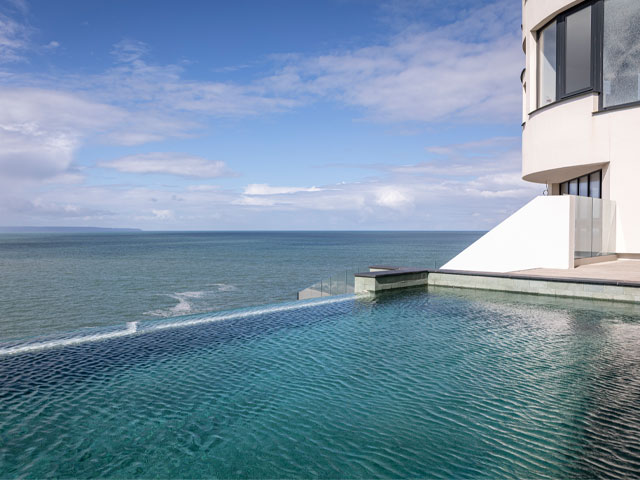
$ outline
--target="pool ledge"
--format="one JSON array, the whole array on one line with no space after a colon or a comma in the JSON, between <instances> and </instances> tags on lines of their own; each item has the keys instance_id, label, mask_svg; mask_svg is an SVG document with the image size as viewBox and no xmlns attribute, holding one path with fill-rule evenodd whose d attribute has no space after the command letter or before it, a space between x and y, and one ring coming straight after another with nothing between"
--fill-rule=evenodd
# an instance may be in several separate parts
<instances>
[{"instance_id":1,"label":"pool ledge","mask_svg":"<svg viewBox=\"0 0 640 480\"><path fill-rule=\"evenodd\" d=\"M408 268L394 268L393 270L375 271L355 274L355 293L373 293L386 290L422 286L450 287L523 293L541 295L584 298L640 303L640 282L602 279L530 275L518 273L504 273Z\"/></svg>"}]
</instances>

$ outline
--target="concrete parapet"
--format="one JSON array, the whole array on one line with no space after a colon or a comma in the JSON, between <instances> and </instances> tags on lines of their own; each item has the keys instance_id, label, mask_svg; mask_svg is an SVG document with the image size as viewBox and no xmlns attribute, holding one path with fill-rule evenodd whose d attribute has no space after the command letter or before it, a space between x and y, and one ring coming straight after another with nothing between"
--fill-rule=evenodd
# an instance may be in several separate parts
<instances>
[{"instance_id":1,"label":"concrete parapet","mask_svg":"<svg viewBox=\"0 0 640 480\"><path fill-rule=\"evenodd\" d=\"M355 293L374 293L379 291L420 286L426 286L430 270L422 269L400 269L391 270L383 270L360 273L355 275Z\"/></svg>"},{"instance_id":2,"label":"concrete parapet","mask_svg":"<svg viewBox=\"0 0 640 480\"><path fill-rule=\"evenodd\" d=\"M373 293L388 290L422 286L435 286L522 293L563 297L568 297L640 303L640 282L636 282L586 278L533 276L520 273L506 273L400 268L392 270L380 270L355 274L355 293Z\"/></svg>"},{"instance_id":3,"label":"concrete parapet","mask_svg":"<svg viewBox=\"0 0 640 480\"><path fill-rule=\"evenodd\" d=\"M429 286L437 286L513 292L565 297L571 297L604 300L611 300L636 303L640 301L640 285L631 285L624 282L590 281L579 279L533 278L524 276L520 277L513 275L506 276L475 274L471 272L449 273L436 271L429 273L427 282Z\"/></svg>"}]
</instances>

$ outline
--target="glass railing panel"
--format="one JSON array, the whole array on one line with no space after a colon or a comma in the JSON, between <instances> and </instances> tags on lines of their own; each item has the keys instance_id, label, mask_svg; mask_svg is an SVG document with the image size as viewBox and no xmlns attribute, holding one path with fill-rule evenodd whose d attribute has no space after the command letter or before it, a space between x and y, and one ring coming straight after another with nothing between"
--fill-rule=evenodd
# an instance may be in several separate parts
<instances>
[{"instance_id":1,"label":"glass railing panel","mask_svg":"<svg viewBox=\"0 0 640 480\"><path fill-rule=\"evenodd\" d=\"M616 253L616 207L615 202L612 201L602 200L602 212L601 255L608 255Z\"/></svg>"},{"instance_id":2,"label":"glass railing panel","mask_svg":"<svg viewBox=\"0 0 640 480\"><path fill-rule=\"evenodd\" d=\"M585 197L575 196L575 258L584 258L592 256L592 245L593 237L592 233L593 219L593 199L589 197Z\"/></svg>"},{"instance_id":3,"label":"glass railing panel","mask_svg":"<svg viewBox=\"0 0 640 480\"><path fill-rule=\"evenodd\" d=\"M351 294L355 292L355 274L369 271L368 267L355 267L345 270L344 272L333 275L314 284L298 292L298 298L299 300L346 294Z\"/></svg>"},{"instance_id":4,"label":"glass railing panel","mask_svg":"<svg viewBox=\"0 0 640 480\"><path fill-rule=\"evenodd\" d=\"M596 198L575 196L575 246L574 255L575 259L601 256L615 253L616 248L615 225L615 202Z\"/></svg>"},{"instance_id":5,"label":"glass railing panel","mask_svg":"<svg viewBox=\"0 0 640 480\"><path fill-rule=\"evenodd\" d=\"M592 235L591 244L591 257L602 255L603 239L603 231L604 227L603 220L603 202L599 199L592 199L592 226L591 237Z\"/></svg>"}]
</instances>

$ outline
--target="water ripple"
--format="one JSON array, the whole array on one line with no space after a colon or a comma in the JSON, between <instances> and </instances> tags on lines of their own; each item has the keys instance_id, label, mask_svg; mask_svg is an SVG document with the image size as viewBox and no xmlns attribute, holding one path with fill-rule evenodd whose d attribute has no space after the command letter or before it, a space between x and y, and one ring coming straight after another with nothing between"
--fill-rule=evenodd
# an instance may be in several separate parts
<instances>
[{"instance_id":1,"label":"water ripple","mask_svg":"<svg viewBox=\"0 0 640 480\"><path fill-rule=\"evenodd\" d=\"M97 338L120 330L74 336L75 341L51 345L39 340L5 346L0 361L0 470L3 477L226 477L286 477L361 478L380 477L481 478L638 477L640 473L640 324L635 310L616 309L612 304L575 303L549 298L543 302L529 297L417 291L413 293L357 299L353 297L152 322L121 335Z\"/></svg>"}]
</instances>

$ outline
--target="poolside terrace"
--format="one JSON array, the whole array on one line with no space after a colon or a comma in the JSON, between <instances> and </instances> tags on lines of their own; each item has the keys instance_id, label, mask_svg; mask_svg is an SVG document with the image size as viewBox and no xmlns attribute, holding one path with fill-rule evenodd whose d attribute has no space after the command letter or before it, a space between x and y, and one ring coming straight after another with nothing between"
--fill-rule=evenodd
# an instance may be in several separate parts
<instances>
[{"instance_id":1,"label":"poolside terrace","mask_svg":"<svg viewBox=\"0 0 640 480\"><path fill-rule=\"evenodd\" d=\"M578 279L601 280L624 282L636 282L640 283L640 259L619 258L614 260L598 263L577 266L573 269L552 269L542 268L516 271L511 273L540 277Z\"/></svg>"},{"instance_id":2,"label":"poolside terrace","mask_svg":"<svg viewBox=\"0 0 640 480\"><path fill-rule=\"evenodd\" d=\"M355 274L355 293L371 292L424 285L515 292L542 295L584 298L640 303L640 259L630 258L615 258L611 260L598 263L584 264L572 269L534 269L502 273L473 271L396 268L384 271L373 271Z\"/></svg>"}]
</instances>

